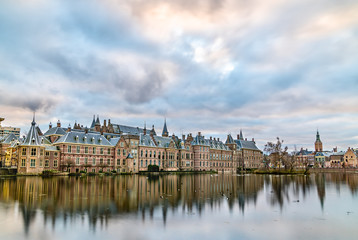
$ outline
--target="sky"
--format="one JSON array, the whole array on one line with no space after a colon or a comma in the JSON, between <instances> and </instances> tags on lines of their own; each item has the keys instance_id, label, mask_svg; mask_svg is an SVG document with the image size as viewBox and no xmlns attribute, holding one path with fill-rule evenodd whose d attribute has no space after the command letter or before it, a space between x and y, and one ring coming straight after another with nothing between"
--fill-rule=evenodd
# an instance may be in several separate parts
<instances>
[{"instance_id":1,"label":"sky","mask_svg":"<svg viewBox=\"0 0 358 240\"><path fill-rule=\"evenodd\" d=\"M49 121L55 124L59 119L64 127L76 122L86 126L90 125L94 114L99 115L101 121L108 118L113 123L142 127L145 121L149 129L154 123L157 133L161 133L165 117L169 132L177 135L201 132L205 137L213 136L224 140L229 133L236 137L241 128L248 140L254 138L259 148L263 149L265 144L279 137L290 147L313 149L316 131L320 132L324 150L330 150L336 146L343 150L358 145L358 0L196 0L173 0L169 1L153 0L1 0L0 5L0 115L6 119L1 125L21 127L24 134L29 129L33 113L36 112L36 121L44 133L48 128Z\"/></svg>"}]
</instances>

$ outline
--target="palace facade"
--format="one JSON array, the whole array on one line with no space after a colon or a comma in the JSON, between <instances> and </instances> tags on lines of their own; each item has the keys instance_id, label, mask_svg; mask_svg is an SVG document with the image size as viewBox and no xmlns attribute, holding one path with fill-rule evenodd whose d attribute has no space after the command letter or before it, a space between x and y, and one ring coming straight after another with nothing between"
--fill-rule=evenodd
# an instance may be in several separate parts
<instances>
[{"instance_id":1,"label":"palace facade","mask_svg":"<svg viewBox=\"0 0 358 240\"><path fill-rule=\"evenodd\" d=\"M11 151L13 161L5 161L8 166L16 167L19 173L40 173L45 170L53 170L73 172L108 172L115 171L119 173L135 173L148 170L153 165L157 166L160 171L212 171L233 173L242 168L257 168L262 167L263 153L256 145L254 139L250 141L243 138L242 130L235 140L229 133L225 143L218 138L206 137L199 132L195 137L190 133L179 137L173 134L170 136L165 119L162 135L158 136L153 125L151 129L128 126L111 123L111 120L104 120L102 126L98 117L94 116L90 129L76 122L72 129L70 125L66 128L62 127L59 120L55 127L50 123L47 131L43 134L33 118L28 135L21 139L14 135L4 136L2 145L7 144L2 151L7 153Z\"/></svg>"}]
</instances>

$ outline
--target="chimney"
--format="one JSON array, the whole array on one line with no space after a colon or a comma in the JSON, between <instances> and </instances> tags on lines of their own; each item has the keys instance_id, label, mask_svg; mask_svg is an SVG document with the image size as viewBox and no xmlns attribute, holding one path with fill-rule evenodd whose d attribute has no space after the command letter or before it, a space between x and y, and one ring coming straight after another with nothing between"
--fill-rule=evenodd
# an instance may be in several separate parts
<instances>
[{"instance_id":1,"label":"chimney","mask_svg":"<svg viewBox=\"0 0 358 240\"><path fill-rule=\"evenodd\" d=\"M185 135L183 133L182 137L182 140L185 141Z\"/></svg>"},{"instance_id":2,"label":"chimney","mask_svg":"<svg viewBox=\"0 0 358 240\"><path fill-rule=\"evenodd\" d=\"M240 135L238 133L237 135L237 140L241 139L240 138Z\"/></svg>"},{"instance_id":3,"label":"chimney","mask_svg":"<svg viewBox=\"0 0 358 240\"><path fill-rule=\"evenodd\" d=\"M106 127L106 120L104 118L103 126Z\"/></svg>"},{"instance_id":4,"label":"chimney","mask_svg":"<svg viewBox=\"0 0 358 240\"><path fill-rule=\"evenodd\" d=\"M212 136L210 136L210 140L212 140Z\"/></svg>"},{"instance_id":5,"label":"chimney","mask_svg":"<svg viewBox=\"0 0 358 240\"><path fill-rule=\"evenodd\" d=\"M255 142L254 138L252 138L252 142Z\"/></svg>"},{"instance_id":6,"label":"chimney","mask_svg":"<svg viewBox=\"0 0 358 240\"><path fill-rule=\"evenodd\" d=\"M52 127L52 123L50 121L49 128L50 130Z\"/></svg>"},{"instance_id":7,"label":"chimney","mask_svg":"<svg viewBox=\"0 0 358 240\"><path fill-rule=\"evenodd\" d=\"M71 130L71 125L69 123L67 130L67 132L70 132Z\"/></svg>"},{"instance_id":8,"label":"chimney","mask_svg":"<svg viewBox=\"0 0 358 240\"><path fill-rule=\"evenodd\" d=\"M337 147L335 147L334 149L333 147L333 152L337 152Z\"/></svg>"},{"instance_id":9,"label":"chimney","mask_svg":"<svg viewBox=\"0 0 358 240\"><path fill-rule=\"evenodd\" d=\"M201 136L201 132L198 132L198 135Z\"/></svg>"},{"instance_id":10,"label":"chimney","mask_svg":"<svg viewBox=\"0 0 358 240\"><path fill-rule=\"evenodd\" d=\"M245 138L245 141L247 141L247 138Z\"/></svg>"},{"instance_id":11,"label":"chimney","mask_svg":"<svg viewBox=\"0 0 358 240\"><path fill-rule=\"evenodd\" d=\"M216 141L216 138L214 136L214 141Z\"/></svg>"},{"instance_id":12,"label":"chimney","mask_svg":"<svg viewBox=\"0 0 358 240\"><path fill-rule=\"evenodd\" d=\"M57 127L61 127L61 123L60 120L58 120L57 125Z\"/></svg>"},{"instance_id":13,"label":"chimney","mask_svg":"<svg viewBox=\"0 0 358 240\"><path fill-rule=\"evenodd\" d=\"M88 133L88 129L86 125L85 131L86 135Z\"/></svg>"},{"instance_id":14,"label":"chimney","mask_svg":"<svg viewBox=\"0 0 358 240\"><path fill-rule=\"evenodd\" d=\"M110 127L111 123L111 120L109 118L108 120L108 124Z\"/></svg>"},{"instance_id":15,"label":"chimney","mask_svg":"<svg viewBox=\"0 0 358 240\"><path fill-rule=\"evenodd\" d=\"M217 141L220 141L220 138L217 138Z\"/></svg>"}]
</instances>

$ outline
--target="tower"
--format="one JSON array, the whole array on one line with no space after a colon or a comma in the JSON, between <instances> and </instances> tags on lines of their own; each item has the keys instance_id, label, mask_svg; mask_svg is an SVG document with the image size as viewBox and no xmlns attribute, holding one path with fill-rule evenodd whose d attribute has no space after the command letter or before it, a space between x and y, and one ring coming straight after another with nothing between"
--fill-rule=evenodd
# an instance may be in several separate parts
<instances>
[{"instance_id":1,"label":"tower","mask_svg":"<svg viewBox=\"0 0 358 240\"><path fill-rule=\"evenodd\" d=\"M321 140L320 139L320 135L318 129L317 131L315 145L315 152L322 152L323 147L322 144Z\"/></svg>"}]
</instances>

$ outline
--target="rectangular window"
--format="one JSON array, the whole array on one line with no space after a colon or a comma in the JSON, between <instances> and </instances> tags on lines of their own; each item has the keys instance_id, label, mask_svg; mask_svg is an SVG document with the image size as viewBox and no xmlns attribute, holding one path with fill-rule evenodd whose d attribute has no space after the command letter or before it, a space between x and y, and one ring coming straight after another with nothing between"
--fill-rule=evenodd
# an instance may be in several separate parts
<instances>
[{"instance_id":1,"label":"rectangular window","mask_svg":"<svg viewBox=\"0 0 358 240\"><path fill-rule=\"evenodd\" d=\"M85 147L85 153L88 154L88 147Z\"/></svg>"},{"instance_id":2,"label":"rectangular window","mask_svg":"<svg viewBox=\"0 0 358 240\"><path fill-rule=\"evenodd\" d=\"M45 156L49 156L50 154L47 150L45 153Z\"/></svg>"},{"instance_id":3,"label":"rectangular window","mask_svg":"<svg viewBox=\"0 0 358 240\"><path fill-rule=\"evenodd\" d=\"M76 160L76 165L79 165L80 163L79 157L77 157Z\"/></svg>"},{"instance_id":4,"label":"rectangular window","mask_svg":"<svg viewBox=\"0 0 358 240\"><path fill-rule=\"evenodd\" d=\"M88 163L88 158L86 157L85 156L84 163L85 164L87 165Z\"/></svg>"},{"instance_id":5,"label":"rectangular window","mask_svg":"<svg viewBox=\"0 0 358 240\"><path fill-rule=\"evenodd\" d=\"M42 148L40 151L40 155L43 156L44 150Z\"/></svg>"},{"instance_id":6,"label":"rectangular window","mask_svg":"<svg viewBox=\"0 0 358 240\"><path fill-rule=\"evenodd\" d=\"M120 159L117 159L117 165L120 165Z\"/></svg>"},{"instance_id":7,"label":"rectangular window","mask_svg":"<svg viewBox=\"0 0 358 240\"><path fill-rule=\"evenodd\" d=\"M25 167L26 165L26 159L22 159L21 162L21 167Z\"/></svg>"},{"instance_id":8,"label":"rectangular window","mask_svg":"<svg viewBox=\"0 0 358 240\"><path fill-rule=\"evenodd\" d=\"M121 147L124 147L124 143L122 141L120 144Z\"/></svg>"},{"instance_id":9,"label":"rectangular window","mask_svg":"<svg viewBox=\"0 0 358 240\"><path fill-rule=\"evenodd\" d=\"M67 150L67 152L71 153L72 151L72 149L70 145L68 145Z\"/></svg>"},{"instance_id":10,"label":"rectangular window","mask_svg":"<svg viewBox=\"0 0 358 240\"><path fill-rule=\"evenodd\" d=\"M25 156L27 151L26 152L26 148L22 148L22 155Z\"/></svg>"},{"instance_id":11,"label":"rectangular window","mask_svg":"<svg viewBox=\"0 0 358 240\"><path fill-rule=\"evenodd\" d=\"M76 152L79 153L80 153L80 146L77 146L76 148Z\"/></svg>"},{"instance_id":12,"label":"rectangular window","mask_svg":"<svg viewBox=\"0 0 358 240\"><path fill-rule=\"evenodd\" d=\"M107 159L107 164L110 165L111 163L110 159Z\"/></svg>"},{"instance_id":13,"label":"rectangular window","mask_svg":"<svg viewBox=\"0 0 358 240\"><path fill-rule=\"evenodd\" d=\"M45 167L49 167L49 160L45 160Z\"/></svg>"},{"instance_id":14,"label":"rectangular window","mask_svg":"<svg viewBox=\"0 0 358 240\"><path fill-rule=\"evenodd\" d=\"M55 151L54 156L57 157L58 155L57 151L56 153Z\"/></svg>"},{"instance_id":15,"label":"rectangular window","mask_svg":"<svg viewBox=\"0 0 358 240\"><path fill-rule=\"evenodd\" d=\"M100 158L100 164L103 164L103 158Z\"/></svg>"},{"instance_id":16,"label":"rectangular window","mask_svg":"<svg viewBox=\"0 0 358 240\"><path fill-rule=\"evenodd\" d=\"M35 167L36 163L36 160L35 159L31 159L30 162L30 167Z\"/></svg>"},{"instance_id":17,"label":"rectangular window","mask_svg":"<svg viewBox=\"0 0 358 240\"><path fill-rule=\"evenodd\" d=\"M123 159L123 165L126 165L126 161L127 160Z\"/></svg>"},{"instance_id":18,"label":"rectangular window","mask_svg":"<svg viewBox=\"0 0 358 240\"><path fill-rule=\"evenodd\" d=\"M96 149L97 148L93 147L93 154L96 154Z\"/></svg>"},{"instance_id":19,"label":"rectangular window","mask_svg":"<svg viewBox=\"0 0 358 240\"><path fill-rule=\"evenodd\" d=\"M54 165L53 163L54 167L56 167L58 166L58 161L56 160L54 160Z\"/></svg>"},{"instance_id":20,"label":"rectangular window","mask_svg":"<svg viewBox=\"0 0 358 240\"><path fill-rule=\"evenodd\" d=\"M94 157L92 160L92 165L96 165L96 159Z\"/></svg>"},{"instance_id":21,"label":"rectangular window","mask_svg":"<svg viewBox=\"0 0 358 240\"><path fill-rule=\"evenodd\" d=\"M31 156L36 156L36 148L31 148Z\"/></svg>"},{"instance_id":22,"label":"rectangular window","mask_svg":"<svg viewBox=\"0 0 358 240\"><path fill-rule=\"evenodd\" d=\"M107 150L107 154L110 155L111 151L111 149L109 147Z\"/></svg>"},{"instance_id":23,"label":"rectangular window","mask_svg":"<svg viewBox=\"0 0 358 240\"><path fill-rule=\"evenodd\" d=\"M121 150L119 149L117 149L117 155L120 156L121 154Z\"/></svg>"},{"instance_id":24,"label":"rectangular window","mask_svg":"<svg viewBox=\"0 0 358 240\"><path fill-rule=\"evenodd\" d=\"M103 154L104 152L103 148L100 149L100 154Z\"/></svg>"}]
</instances>

